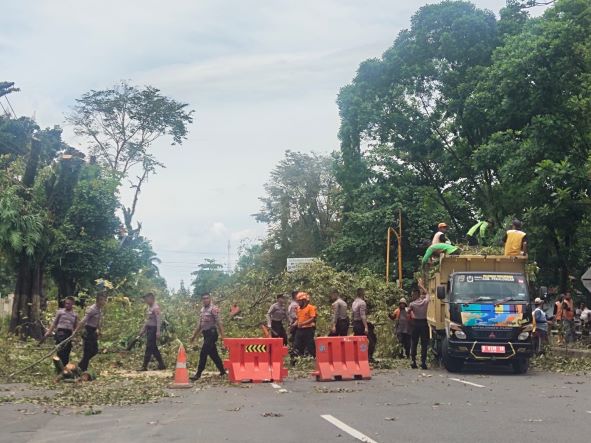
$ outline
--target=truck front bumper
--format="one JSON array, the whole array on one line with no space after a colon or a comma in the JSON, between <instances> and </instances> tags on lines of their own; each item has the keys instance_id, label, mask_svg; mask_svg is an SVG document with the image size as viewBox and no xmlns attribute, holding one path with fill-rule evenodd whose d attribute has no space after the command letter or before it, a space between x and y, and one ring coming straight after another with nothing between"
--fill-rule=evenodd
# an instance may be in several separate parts
<instances>
[{"instance_id":1,"label":"truck front bumper","mask_svg":"<svg viewBox=\"0 0 591 443\"><path fill-rule=\"evenodd\" d=\"M531 340L515 342L488 342L464 340L449 340L448 351L451 357L477 361L508 360L518 358L530 358L533 354L533 346ZM505 352L501 353L482 352L483 346L487 346L496 347L503 346Z\"/></svg>"}]
</instances>

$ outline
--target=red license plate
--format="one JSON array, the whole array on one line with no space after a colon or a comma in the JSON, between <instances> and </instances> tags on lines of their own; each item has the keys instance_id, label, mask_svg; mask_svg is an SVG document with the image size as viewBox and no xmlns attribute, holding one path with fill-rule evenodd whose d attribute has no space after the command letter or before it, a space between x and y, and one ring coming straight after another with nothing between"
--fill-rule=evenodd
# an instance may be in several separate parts
<instances>
[{"instance_id":1,"label":"red license plate","mask_svg":"<svg viewBox=\"0 0 591 443\"><path fill-rule=\"evenodd\" d=\"M505 346L496 346L482 345L481 349L482 353L502 354L505 353Z\"/></svg>"}]
</instances>

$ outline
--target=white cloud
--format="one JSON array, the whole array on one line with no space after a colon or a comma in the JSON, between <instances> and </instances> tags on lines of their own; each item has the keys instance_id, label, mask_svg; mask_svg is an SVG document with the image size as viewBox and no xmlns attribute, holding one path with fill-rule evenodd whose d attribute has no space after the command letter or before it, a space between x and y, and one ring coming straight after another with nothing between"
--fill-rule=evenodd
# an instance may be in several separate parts
<instances>
[{"instance_id":1,"label":"white cloud","mask_svg":"<svg viewBox=\"0 0 591 443\"><path fill-rule=\"evenodd\" d=\"M337 148L338 114L335 102L337 91L351 80L360 62L369 57L378 57L389 47L401 28L409 26L409 18L424 1L397 2L389 0L299 0L220 1L208 0L105 0L98 2L70 0L3 2L0 24L0 80L14 80L23 91L10 97L19 115L35 115L42 126L62 123L65 112L81 94L91 89L108 87L122 79L153 84L166 94L188 103L197 110L188 141L180 148L172 148L160 141L154 152L168 167L150 179L141 194L137 217L162 260L162 273L175 288L182 277L188 283L190 273L203 258L212 258L227 265L227 240L232 240L231 263L241 240L263 236L264 228L250 217L260 208L259 198L270 171L286 149L328 152ZM476 4L496 11L505 4L505 0L476 0ZM65 134L72 143L78 143L68 128Z\"/></svg>"}]
</instances>

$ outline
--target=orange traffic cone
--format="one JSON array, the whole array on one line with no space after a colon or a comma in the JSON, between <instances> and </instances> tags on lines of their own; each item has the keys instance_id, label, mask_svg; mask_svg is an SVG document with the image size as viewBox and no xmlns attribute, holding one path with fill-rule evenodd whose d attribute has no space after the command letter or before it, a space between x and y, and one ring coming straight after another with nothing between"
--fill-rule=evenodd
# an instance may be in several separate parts
<instances>
[{"instance_id":1,"label":"orange traffic cone","mask_svg":"<svg viewBox=\"0 0 591 443\"><path fill-rule=\"evenodd\" d=\"M174 388L188 388L192 386L189 381L189 377L187 367L187 359L185 349L181 343L178 354L175 372L174 383L169 387Z\"/></svg>"}]
</instances>

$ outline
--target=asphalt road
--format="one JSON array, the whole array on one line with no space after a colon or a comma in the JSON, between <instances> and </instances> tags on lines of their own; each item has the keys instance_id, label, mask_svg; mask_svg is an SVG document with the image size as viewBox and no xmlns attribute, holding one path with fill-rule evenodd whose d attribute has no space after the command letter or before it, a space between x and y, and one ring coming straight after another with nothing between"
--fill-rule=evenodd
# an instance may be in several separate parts
<instances>
[{"instance_id":1,"label":"asphalt road","mask_svg":"<svg viewBox=\"0 0 591 443\"><path fill-rule=\"evenodd\" d=\"M175 391L177 397L165 399L159 403L130 407L101 407L102 414L92 416L76 415L53 415L36 406L4 404L0 406L0 442L110 442L299 442L392 442L554 442L558 441L591 442L591 377L532 372L521 376L495 371L451 374L439 369L425 371L405 369L378 372L368 381L318 383L311 379L287 380L280 385L254 384Z\"/></svg>"}]
</instances>

